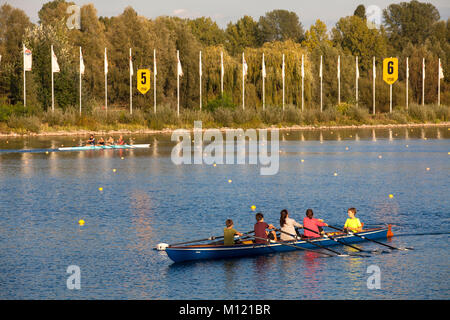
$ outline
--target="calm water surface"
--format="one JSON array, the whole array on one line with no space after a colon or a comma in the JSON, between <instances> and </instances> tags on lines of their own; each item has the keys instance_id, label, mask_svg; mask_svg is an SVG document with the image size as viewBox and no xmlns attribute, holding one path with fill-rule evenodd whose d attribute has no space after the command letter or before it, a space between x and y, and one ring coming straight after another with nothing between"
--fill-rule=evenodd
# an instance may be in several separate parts
<instances>
[{"instance_id":1,"label":"calm water surface","mask_svg":"<svg viewBox=\"0 0 450 320\"><path fill-rule=\"evenodd\" d=\"M0 138L0 299L450 299L449 237L450 233L450 132L448 127L423 129L335 130L280 133L280 170L276 176L261 176L258 165L174 165L169 157L174 144L168 135L133 135L135 143L151 143L150 150L116 150L44 153L48 149L79 144L79 138L57 137ZM301 221L307 208L313 208L316 216L332 224L343 225L348 207L357 207L359 219L369 225L393 223L395 236L390 244L396 246L413 246L415 251L401 251L361 258L324 257L312 252L297 252L236 259L173 264L166 254L152 250L160 242L172 243L222 234L225 219L234 219L236 229L245 232L253 229L254 220L251 204L264 213L266 221L278 225L280 209L287 208L292 218ZM68 265L81 267L81 290L67 290ZM381 290L367 289L367 267L378 265L381 271ZM362 249L376 249L377 245L364 242ZM86 220L85 227L78 226L78 219ZM335 250L348 251L339 245Z\"/></svg>"}]
</instances>

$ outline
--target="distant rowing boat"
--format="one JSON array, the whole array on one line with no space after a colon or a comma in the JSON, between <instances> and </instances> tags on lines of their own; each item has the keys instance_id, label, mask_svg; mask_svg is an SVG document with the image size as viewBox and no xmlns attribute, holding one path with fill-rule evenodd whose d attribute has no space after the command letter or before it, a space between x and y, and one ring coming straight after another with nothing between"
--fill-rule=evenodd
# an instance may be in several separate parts
<instances>
[{"instance_id":1,"label":"distant rowing boat","mask_svg":"<svg viewBox=\"0 0 450 320\"><path fill-rule=\"evenodd\" d=\"M249 241L242 244L238 244L230 246L226 246L219 244L194 245L176 246L169 246L164 249L170 259L176 262L198 260L217 259L232 258L259 255L282 252L294 251L302 248L307 249L316 249L318 247L301 239L300 241L286 242L289 246L278 242L274 242L263 244L255 244ZM357 234L368 239L383 239L387 238L388 227L368 229ZM366 241L354 235L339 232L327 233L334 238L346 244L351 244ZM324 247L336 245L339 243L325 237L308 240L313 243L319 244Z\"/></svg>"},{"instance_id":2,"label":"distant rowing boat","mask_svg":"<svg viewBox=\"0 0 450 320\"><path fill-rule=\"evenodd\" d=\"M94 146L88 146L70 147L58 148L59 151L77 151L94 150L115 149L142 149L149 148L151 144L136 144L134 145L109 145L102 146L98 145Z\"/></svg>"}]
</instances>

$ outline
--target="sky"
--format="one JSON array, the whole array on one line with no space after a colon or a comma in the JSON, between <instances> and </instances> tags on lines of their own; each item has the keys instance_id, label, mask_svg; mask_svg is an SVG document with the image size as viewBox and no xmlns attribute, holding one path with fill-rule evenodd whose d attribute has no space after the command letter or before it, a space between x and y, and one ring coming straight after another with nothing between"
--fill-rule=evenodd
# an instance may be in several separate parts
<instances>
[{"instance_id":1,"label":"sky","mask_svg":"<svg viewBox=\"0 0 450 320\"><path fill-rule=\"evenodd\" d=\"M364 4L368 9L372 4L383 10L390 4L404 2L405 0L312 0L225 0L165 0L161 1L149 0L72 0L78 5L93 3L98 11L98 16L117 16L128 6L133 7L140 15L150 18L161 16L177 16L183 18L211 17L223 29L230 22L235 22L245 15L251 16L256 20L267 12L276 9L283 9L296 12L306 30L319 19L326 23L329 28L333 27L340 18L351 15L359 4ZM38 12L44 3L49 0L0 0L0 4L8 3L14 7L22 9L34 23L38 22ZM450 16L450 0L424 0L421 2L430 2L438 9L443 20L447 20Z\"/></svg>"}]
</instances>

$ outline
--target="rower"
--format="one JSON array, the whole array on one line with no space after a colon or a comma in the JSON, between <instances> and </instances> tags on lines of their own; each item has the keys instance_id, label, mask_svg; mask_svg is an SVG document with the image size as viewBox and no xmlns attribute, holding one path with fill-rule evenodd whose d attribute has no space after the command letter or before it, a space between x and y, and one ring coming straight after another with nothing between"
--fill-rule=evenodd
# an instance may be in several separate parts
<instances>
[{"instance_id":1,"label":"rower","mask_svg":"<svg viewBox=\"0 0 450 320\"><path fill-rule=\"evenodd\" d=\"M240 236L240 237L244 235L233 228L234 226L234 224L232 220L231 219L227 219L226 222L226 228L224 228L224 245L226 246L230 246L235 244L234 237L236 235Z\"/></svg>"},{"instance_id":2,"label":"rower","mask_svg":"<svg viewBox=\"0 0 450 320\"><path fill-rule=\"evenodd\" d=\"M305 229L304 232L304 236L307 238L316 238L321 236L319 235L324 233L323 230L318 229L325 226L329 226L323 221L325 220L313 218L314 213L312 209L307 209L306 213L306 217L304 218L303 223ZM316 232L313 232L306 229L308 229L312 230Z\"/></svg>"},{"instance_id":3,"label":"rower","mask_svg":"<svg viewBox=\"0 0 450 320\"><path fill-rule=\"evenodd\" d=\"M105 141L103 137L101 137L98 142L99 145L101 146L105 146Z\"/></svg>"},{"instance_id":4,"label":"rower","mask_svg":"<svg viewBox=\"0 0 450 320\"><path fill-rule=\"evenodd\" d=\"M295 237L295 228L304 228L301 224L297 222L293 219L289 218L289 214L287 210L285 209L280 212L280 225L282 233L281 232L280 239L282 241L291 241L296 240Z\"/></svg>"},{"instance_id":5,"label":"rower","mask_svg":"<svg viewBox=\"0 0 450 320\"><path fill-rule=\"evenodd\" d=\"M94 142L96 142L95 138L93 134L91 134L89 140L88 139L87 144L91 144L91 145L95 146L96 143Z\"/></svg>"},{"instance_id":6,"label":"rower","mask_svg":"<svg viewBox=\"0 0 450 320\"><path fill-rule=\"evenodd\" d=\"M264 243L266 242L260 238L266 239L270 239L276 241L277 237L275 231L271 231L269 235L269 232L265 230L268 229L275 229L275 228L272 224L268 224L264 221L264 217L262 213L257 213L255 217L257 221L257 222L254 226L255 237L256 237L254 241L256 243Z\"/></svg>"},{"instance_id":7,"label":"rower","mask_svg":"<svg viewBox=\"0 0 450 320\"><path fill-rule=\"evenodd\" d=\"M122 135L121 134L117 143L119 145L125 145L125 142Z\"/></svg>"},{"instance_id":8,"label":"rower","mask_svg":"<svg viewBox=\"0 0 450 320\"><path fill-rule=\"evenodd\" d=\"M115 144L114 140L112 136L110 136L106 142L107 145L114 145Z\"/></svg>"},{"instance_id":9,"label":"rower","mask_svg":"<svg viewBox=\"0 0 450 320\"><path fill-rule=\"evenodd\" d=\"M355 208L349 208L347 212L349 217L346 221L344 227L344 231L359 232L361 232L363 227L363 226L359 219L355 217L356 213L357 212Z\"/></svg>"}]
</instances>

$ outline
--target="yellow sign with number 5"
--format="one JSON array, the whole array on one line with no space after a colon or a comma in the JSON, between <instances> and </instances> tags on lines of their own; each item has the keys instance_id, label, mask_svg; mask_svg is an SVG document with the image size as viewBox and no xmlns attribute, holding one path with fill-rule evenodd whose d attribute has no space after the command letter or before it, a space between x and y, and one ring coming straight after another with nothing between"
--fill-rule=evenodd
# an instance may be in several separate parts
<instances>
[{"instance_id":1,"label":"yellow sign with number 5","mask_svg":"<svg viewBox=\"0 0 450 320\"><path fill-rule=\"evenodd\" d=\"M387 58L383 60L383 80L390 85L394 84L398 79L398 59L396 58Z\"/></svg>"},{"instance_id":2,"label":"yellow sign with number 5","mask_svg":"<svg viewBox=\"0 0 450 320\"><path fill-rule=\"evenodd\" d=\"M137 72L137 88L140 93L145 94L149 91L150 87L150 70L148 69L139 69Z\"/></svg>"}]
</instances>

